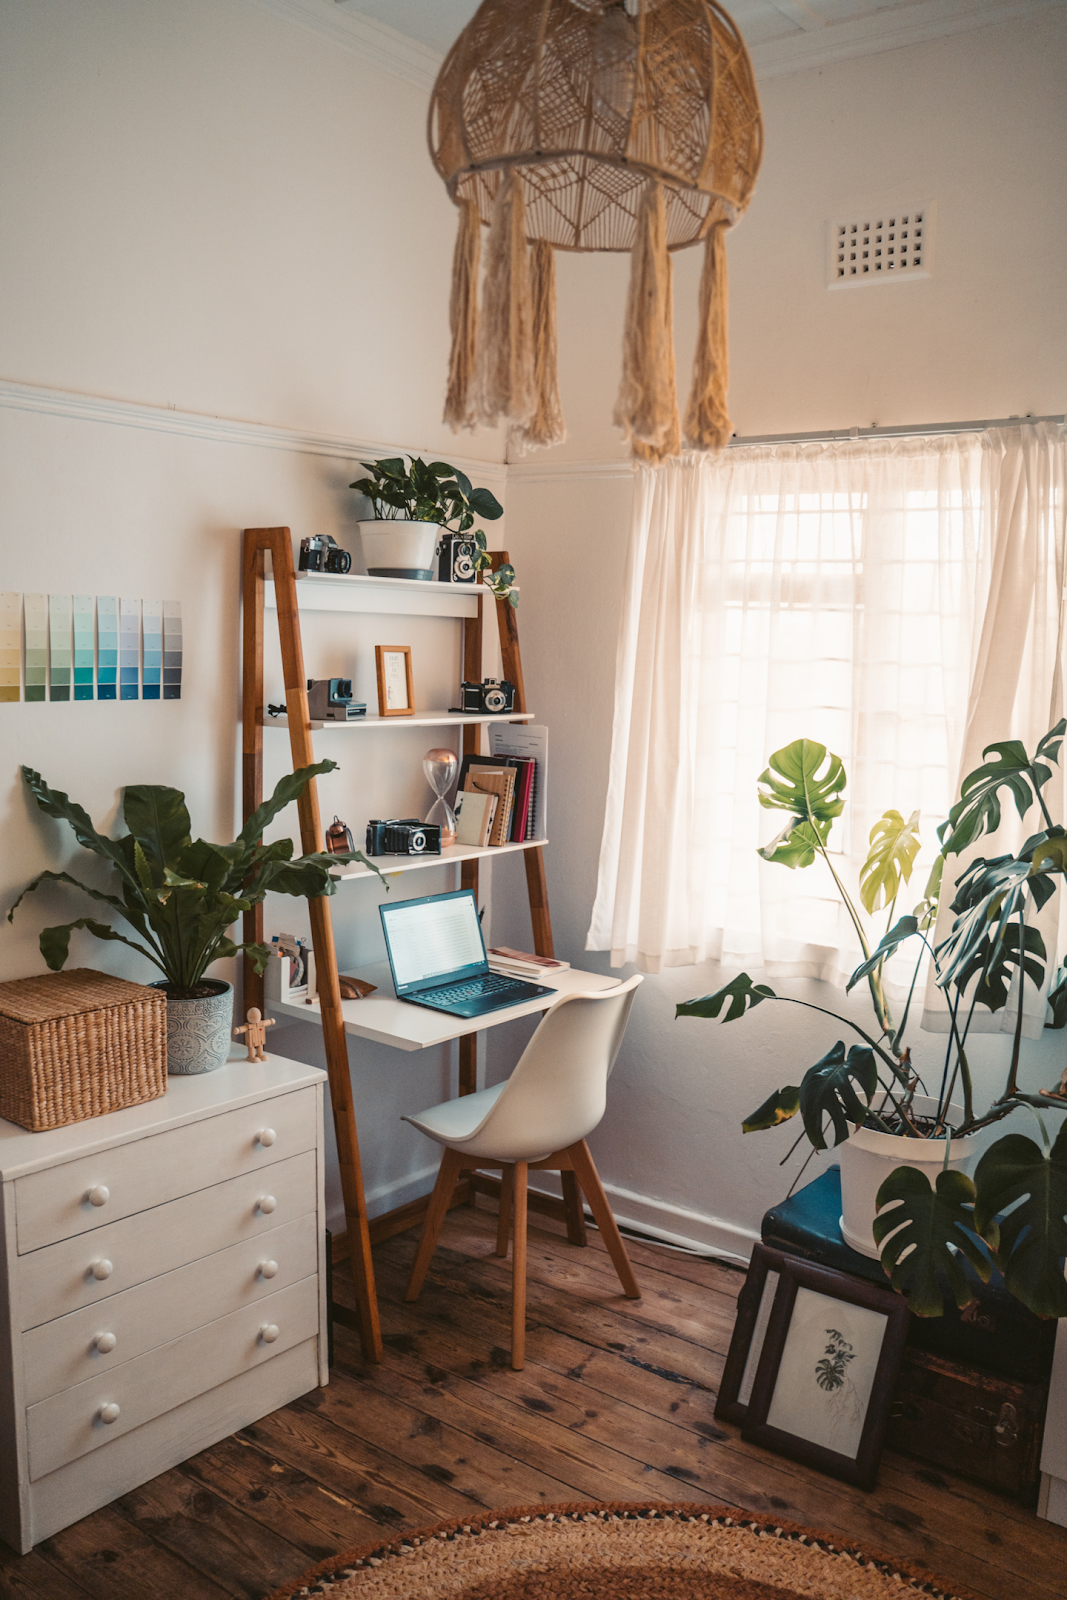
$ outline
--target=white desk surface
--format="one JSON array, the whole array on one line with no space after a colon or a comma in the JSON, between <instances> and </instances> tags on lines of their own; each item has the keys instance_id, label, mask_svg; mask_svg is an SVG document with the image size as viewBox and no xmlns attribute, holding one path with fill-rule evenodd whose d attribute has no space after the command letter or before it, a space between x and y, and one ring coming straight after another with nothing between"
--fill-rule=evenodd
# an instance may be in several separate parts
<instances>
[{"instance_id":1,"label":"white desk surface","mask_svg":"<svg viewBox=\"0 0 1067 1600\"><path fill-rule=\"evenodd\" d=\"M349 1034L408 1051L425 1049L514 1019L537 1014L551 1007L558 998L568 994L603 991L618 986L620 978L568 969L539 981L556 992L473 1019L457 1017L395 998L388 963L353 974L377 985L378 992L360 1000L342 1001L345 1031ZM273 1015L321 1025L320 1005L317 999L310 1004L267 1002L267 1008Z\"/></svg>"}]
</instances>

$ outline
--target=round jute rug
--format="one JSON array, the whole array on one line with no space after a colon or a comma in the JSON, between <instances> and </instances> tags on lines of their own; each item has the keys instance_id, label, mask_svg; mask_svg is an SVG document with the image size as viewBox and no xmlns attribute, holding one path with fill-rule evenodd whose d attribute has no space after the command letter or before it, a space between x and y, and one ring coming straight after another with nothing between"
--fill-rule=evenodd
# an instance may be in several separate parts
<instances>
[{"instance_id":1,"label":"round jute rug","mask_svg":"<svg viewBox=\"0 0 1067 1600\"><path fill-rule=\"evenodd\" d=\"M914 1600L974 1600L967 1590L946 1586L930 1575L830 1536L757 1515L697 1504L593 1503L492 1512L466 1522L443 1524L329 1560L275 1593L270 1600L298 1600L326 1594L333 1600Z\"/></svg>"}]
</instances>

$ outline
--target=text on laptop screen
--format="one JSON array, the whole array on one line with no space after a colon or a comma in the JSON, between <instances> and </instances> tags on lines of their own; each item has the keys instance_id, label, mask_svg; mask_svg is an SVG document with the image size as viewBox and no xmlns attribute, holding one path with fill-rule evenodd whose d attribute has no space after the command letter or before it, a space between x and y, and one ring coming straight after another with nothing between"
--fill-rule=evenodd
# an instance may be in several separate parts
<instances>
[{"instance_id":1,"label":"text on laptop screen","mask_svg":"<svg viewBox=\"0 0 1067 1600\"><path fill-rule=\"evenodd\" d=\"M450 897L383 908L383 920L387 921L389 946L397 988L414 983L426 983L439 976L443 979L459 968L481 965L485 962L484 947L475 902L470 894L461 894L454 899Z\"/></svg>"}]
</instances>

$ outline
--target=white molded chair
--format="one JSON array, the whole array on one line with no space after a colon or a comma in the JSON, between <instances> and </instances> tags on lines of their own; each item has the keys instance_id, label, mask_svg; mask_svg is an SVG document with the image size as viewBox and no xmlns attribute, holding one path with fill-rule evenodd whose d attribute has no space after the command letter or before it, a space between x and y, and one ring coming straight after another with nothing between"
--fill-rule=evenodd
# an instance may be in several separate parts
<instances>
[{"instance_id":1,"label":"white molded chair","mask_svg":"<svg viewBox=\"0 0 1067 1600\"><path fill-rule=\"evenodd\" d=\"M640 974L612 989L564 996L546 1013L507 1082L439 1105L405 1119L445 1148L404 1299L417 1300L457 1181L462 1172L488 1166L502 1169L497 1255L506 1257L513 1212L512 1369L524 1367L527 1177L529 1170L559 1170L580 1224L581 1211L577 1185L583 1190L628 1299L640 1299L640 1291L585 1140L600 1122L606 1106L606 1086L622 1041ZM584 1243L584 1223L577 1232L569 1219L568 1236L574 1243Z\"/></svg>"}]
</instances>

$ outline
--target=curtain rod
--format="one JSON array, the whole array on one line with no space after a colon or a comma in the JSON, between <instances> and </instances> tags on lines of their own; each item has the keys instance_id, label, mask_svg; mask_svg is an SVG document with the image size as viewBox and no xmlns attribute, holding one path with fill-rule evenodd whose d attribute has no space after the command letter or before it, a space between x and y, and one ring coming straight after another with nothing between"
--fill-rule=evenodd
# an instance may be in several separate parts
<instances>
[{"instance_id":1,"label":"curtain rod","mask_svg":"<svg viewBox=\"0 0 1067 1600\"><path fill-rule=\"evenodd\" d=\"M1010 427L1017 424L1044 422L1063 425L1066 416L1060 414L1043 416L1015 416L1007 418L933 424L924 426L912 425L845 429L832 431L798 432L752 436L732 436L728 447L733 448L764 444L846 441L853 439L892 437L919 437L938 434L953 434L985 431L989 429Z\"/></svg>"}]
</instances>

